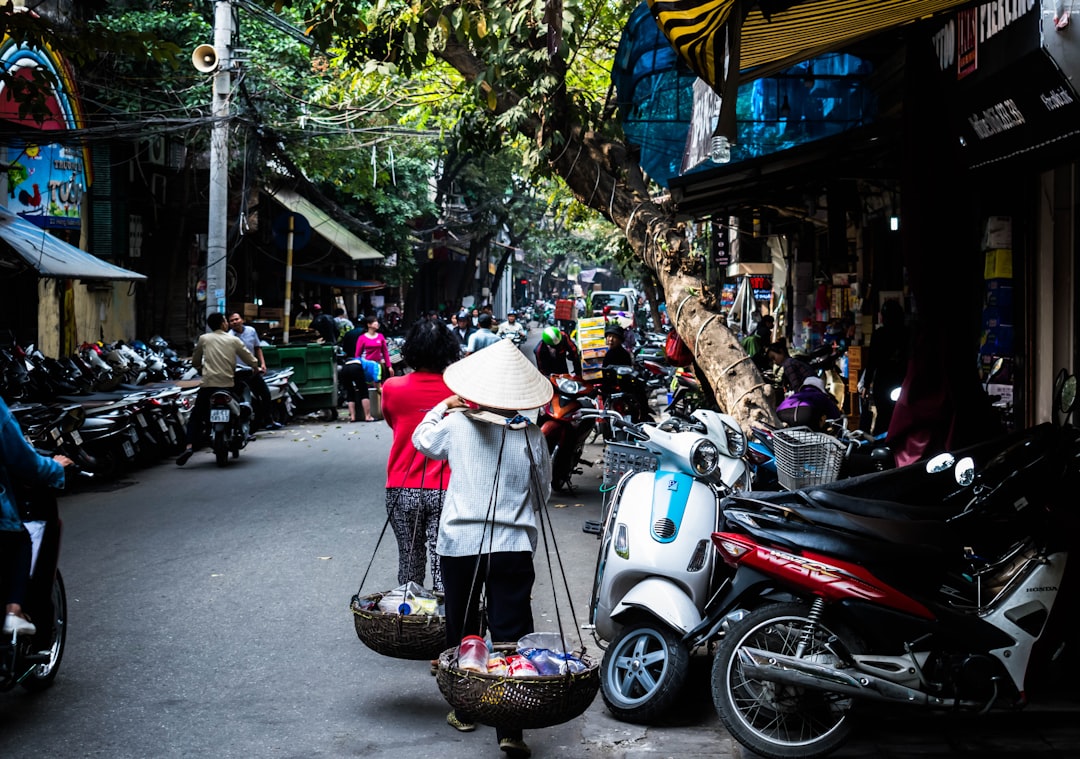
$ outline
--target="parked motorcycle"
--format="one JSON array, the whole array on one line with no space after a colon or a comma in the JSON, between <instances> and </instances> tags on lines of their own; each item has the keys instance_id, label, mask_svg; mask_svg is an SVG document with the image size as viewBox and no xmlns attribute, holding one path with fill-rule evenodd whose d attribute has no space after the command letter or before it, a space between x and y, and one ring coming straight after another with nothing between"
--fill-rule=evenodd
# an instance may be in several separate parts
<instances>
[{"instance_id":1,"label":"parked motorcycle","mask_svg":"<svg viewBox=\"0 0 1080 759\"><path fill-rule=\"evenodd\" d=\"M653 419L649 404L649 382L642 369L632 366L613 365L603 368L600 386L600 393L604 409L615 413L636 423L642 423ZM619 431L611 425L605 423L601 425L606 440L616 440L620 438Z\"/></svg>"},{"instance_id":2,"label":"parked motorcycle","mask_svg":"<svg viewBox=\"0 0 1080 759\"><path fill-rule=\"evenodd\" d=\"M733 417L700 409L688 420L672 419L660 424L636 424L609 412L602 412L611 424L637 443L639 455L654 457L657 471L629 471L617 481L604 522L590 606L590 621L599 640L608 642L601 666L601 689L604 701L614 716L629 722L648 722L667 711L684 684L694 643L685 636L701 623L710 597L716 592L716 558L707 541L719 523L721 497L749 485L749 473L743 458L746 438Z\"/></svg>"},{"instance_id":3,"label":"parked motorcycle","mask_svg":"<svg viewBox=\"0 0 1080 759\"><path fill-rule=\"evenodd\" d=\"M555 389L551 402L541 409L537 421L552 455L552 489L562 492L573 492L572 477L582 471L579 466L585 444L595 429L596 417L586 412L596 408L597 389L574 375L566 374L554 374L549 377Z\"/></svg>"},{"instance_id":4,"label":"parked motorcycle","mask_svg":"<svg viewBox=\"0 0 1080 759\"><path fill-rule=\"evenodd\" d=\"M717 607L722 635L712 666L713 700L724 726L743 746L767 758L823 757L838 749L850 735L861 700L981 715L994 708L1024 706L1028 697L1027 680L1036 644L1055 620L1054 609L1077 525L1071 504L1060 495L1076 488L1080 433L1074 426L1045 424L980 446L959 458L945 453L925 463L797 493L735 495L724 501L724 528L713 536L713 544L734 575ZM1074 405L1076 377L1067 377L1057 401L1066 417ZM1049 639L1049 650L1061 651L1061 640Z\"/></svg>"}]
</instances>

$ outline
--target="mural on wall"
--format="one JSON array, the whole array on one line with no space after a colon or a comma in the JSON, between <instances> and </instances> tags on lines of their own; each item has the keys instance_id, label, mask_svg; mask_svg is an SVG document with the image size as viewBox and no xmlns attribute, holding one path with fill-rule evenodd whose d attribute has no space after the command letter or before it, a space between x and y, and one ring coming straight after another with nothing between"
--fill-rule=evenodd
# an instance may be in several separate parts
<instances>
[{"instance_id":1,"label":"mural on wall","mask_svg":"<svg viewBox=\"0 0 1080 759\"><path fill-rule=\"evenodd\" d=\"M43 133L41 141L10 141L7 145L8 177L6 197L0 201L11 211L45 229L78 229L81 225L81 203L88 183L88 163L83 149L46 141L47 135ZM18 104L4 86L0 83L0 119L17 123L24 128L32 128L44 132L80 128L82 116L69 66L55 51L18 44L6 37L0 45L0 65L12 76L30 81L35 70L41 69L50 74L57 85L46 99L47 116L40 124L29 116L20 116Z\"/></svg>"}]
</instances>

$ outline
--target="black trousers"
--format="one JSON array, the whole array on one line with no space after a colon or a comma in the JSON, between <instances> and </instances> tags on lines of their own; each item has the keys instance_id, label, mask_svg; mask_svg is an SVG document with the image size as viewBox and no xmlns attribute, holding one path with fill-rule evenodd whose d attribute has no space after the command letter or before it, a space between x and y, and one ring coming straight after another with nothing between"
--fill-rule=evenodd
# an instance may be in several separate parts
<instances>
[{"instance_id":1,"label":"black trousers","mask_svg":"<svg viewBox=\"0 0 1080 759\"><path fill-rule=\"evenodd\" d=\"M486 589L486 617L493 642L514 642L534 630L530 598L535 577L531 552L496 552L479 556L451 557L441 555L440 560L445 597L445 612L448 647L456 647L464 636L481 634L481 623L479 608L482 590ZM497 738L522 738L522 730L498 728ZM470 715L458 712L458 718L469 722L473 721Z\"/></svg>"},{"instance_id":2,"label":"black trousers","mask_svg":"<svg viewBox=\"0 0 1080 759\"><path fill-rule=\"evenodd\" d=\"M265 426L271 421L270 414L270 392L261 373L248 369L239 369L235 370L236 387L233 394L237 394L242 383L247 385L250 389L255 402L253 404L253 421L254 427L260 429Z\"/></svg>"}]
</instances>

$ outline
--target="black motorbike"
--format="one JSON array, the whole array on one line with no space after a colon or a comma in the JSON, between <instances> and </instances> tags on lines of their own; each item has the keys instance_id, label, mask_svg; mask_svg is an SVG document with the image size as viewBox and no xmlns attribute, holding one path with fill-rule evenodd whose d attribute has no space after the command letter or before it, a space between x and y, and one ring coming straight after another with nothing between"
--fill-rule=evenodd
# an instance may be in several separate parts
<instances>
[{"instance_id":1,"label":"black motorbike","mask_svg":"<svg viewBox=\"0 0 1080 759\"><path fill-rule=\"evenodd\" d=\"M36 628L34 635L0 635L0 691L10 690L19 685L30 691L37 692L50 687L56 678L64 653L67 629L67 607L64 583L58 566L62 527L55 491L49 488L16 484L16 494L23 522L31 536L35 551L24 609ZM65 409L57 413L51 424L39 424L24 428L24 432L42 455L51 456L57 453L71 454L71 434L80 425L79 410ZM76 466L68 466L65 477L70 478L80 472Z\"/></svg>"},{"instance_id":2,"label":"black motorbike","mask_svg":"<svg viewBox=\"0 0 1080 759\"><path fill-rule=\"evenodd\" d=\"M223 467L228 463L229 457L238 458L240 450L244 448L251 436L252 408L250 402L238 400L230 389L222 388L212 394L209 401L209 431L211 446L218 466Z\"/></svg>"}]
</instances>

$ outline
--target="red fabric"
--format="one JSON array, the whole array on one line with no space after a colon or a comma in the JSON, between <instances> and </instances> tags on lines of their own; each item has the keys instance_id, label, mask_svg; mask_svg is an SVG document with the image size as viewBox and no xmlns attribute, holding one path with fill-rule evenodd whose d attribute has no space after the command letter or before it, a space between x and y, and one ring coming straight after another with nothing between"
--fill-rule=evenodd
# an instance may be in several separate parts
<instances>
[{"instance_id":1,"label":"red fabric","mask_svg":"<svg viewBox=\"0 0 1080 759\"><path fill-rule=\"evenodd\" d=\"M382 409L383 417L393 431L393 441L387 464L387 487L438 489L445 490L451 476L448 462L431 460L416 451L411 442L413 432L426 413L439 403L453 394L444 383L442 375L418 371L399 377L391 377L384 382L382 390Z\"/></svg>"}]
</instances>

